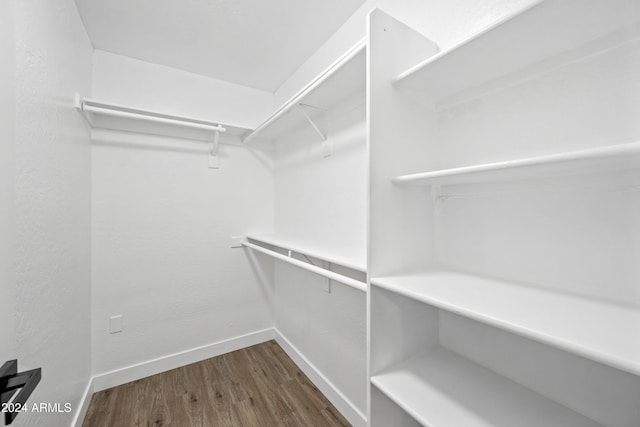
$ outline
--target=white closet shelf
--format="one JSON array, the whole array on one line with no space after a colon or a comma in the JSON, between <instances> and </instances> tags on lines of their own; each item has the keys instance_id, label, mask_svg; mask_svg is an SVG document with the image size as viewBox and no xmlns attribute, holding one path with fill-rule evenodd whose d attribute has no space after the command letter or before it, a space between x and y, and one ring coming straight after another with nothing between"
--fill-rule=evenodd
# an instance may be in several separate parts
<instances>
[{"instance_id":1,"label":"white closet shelf","mask_svg":"<svg viewBox=\"0 0 640 427\"><path fill-rule=\"evenodd\" d=\"M600 424L456 354L441 347L439 347L400 363L371 378L371 382L383 393L397 404L422 425L433 427L463 426L468 427L509 427L513 426L528 427L594 427Z\"/></svg>"},{"instance_id":2,"label":"white closet shelf","mask_svg":"<svg viewBox=\"0 0 640 427\"><path fill-rule=\"evenodd\" d=\"M542 178L564 176L580 175L591 173L620 171L640 168L640 142L629 143L542 156L477 165L445 169L396 177L392 182L402 185L420 186L465 184Z\"/></svg>"},{"instance_id":3,"label":"white closet shelf","mask_svg":"<svg viewBox=\"0 0 640 427\"><path fill-rule=\"evenodd\" d=\"M189 139L208 142L214 142L215 135L221 132L227 135L239 137L246 132L247 128L232 126L204 120L146 110L138 109L122 105L81 98L76 94L76 106L83 114L92 128L106 129Z\"/></svg>"},{"instance_id":4,"label":"white closet shelf","mask_svg":"<svg viewBox=\"0 0 640 427\"><path fill-rule=\"evenodd\" d=\"M421 91L433 99L440 99L493 80L563 53L633 24L637 23L639 17L637 0L539 0L516 13L486 28L459 44L442 51L405 71L397 79L397 83L409 89Z\"/></svg>"},{"instance_id":5,"label":"white closet shelf","mask_svg":"<svg viewBox=\"0 0 640 427\"><path fill-rule=\"evenodd\" d=\"M364 39L359 42L334 63L314 79L297 94L276 111L254 130L245 134L242 142L247 143L256 138L261 138L269 140L276 140L281 137L302 128L315 121L319 124L324 113L357 93L365 94L366 58L365 52L366 44ZM314 125L315 130L321 133L326 130L321 129L322 125Z\"/></svg>"},{"instance_id":6,"label":"white closet shelf","mask_svg":"<svg viewBox=\"0 0 640 427\"><path fill-rule=\"evenodd\" d=\"M362 272L366 272L366 262L363 257L356 257L325 248L315 247L293 239L274 235L248 235L247 238L251 240L293 251L334 264L338 265Z\"/></svg>"},{"instance_id":7,"label":"white closet shelf","mask_svg":"<svg viewBox=\"0 0 640 427\"><path fill-rule=\"evenodd\" d=\"M626 306L605 301L576 296L513 283L448 271L427 271L419 274L371 279L372 284L407 297L562 349L636 375L640 375L640 307Z\"/></svg>"}]
</instances>

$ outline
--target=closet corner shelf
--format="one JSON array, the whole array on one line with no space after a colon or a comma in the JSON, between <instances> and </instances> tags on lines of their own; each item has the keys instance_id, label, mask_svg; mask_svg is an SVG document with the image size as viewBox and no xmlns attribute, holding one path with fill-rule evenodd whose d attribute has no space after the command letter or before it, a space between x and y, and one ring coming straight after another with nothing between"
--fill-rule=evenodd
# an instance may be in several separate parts
<instances>
[{"instance_id":1,"label":"closet corner shelf","mask_svg":"<svg viewBox=\"0 0 640 427\"><path fill-rule=\"evenodd\" d=\"M87 99L82 98L76 93L75 105L77 109L81 111L92 128L105 129L173 137L215 143L215 135L221 133L232 136L239 137L246 132L248 128L227 125L198 119L133 108L126 106Z\"/></svg>"},{"instance_id":2,"label":"closet corner shelf","mask_svg":"<svg viewBox=\"0 0 640 427\"><path fill-rule=\"evenodd\" d=\"M529 427L550 426L577 427L595 427L599 424L551 400L496 373L441 347L439 347L400 363L371 378L371 383L421 424L435 427L458 426L514 426Z\"/></svg>"},{"instance_id":3,"label":"closet corner shelf","mask_svg":"<svg viewBox=\"0 0 640 427\"><path fill-rule=\"evenodd\" d=\"M365 260L358 257L351 256L344 254L340 254L325 248L311 248L310 246L292 239L280 237L276 235L247 235L247 239L278 247L296 252L334 264L338 265L361 272L366 272L366 264Z\"/></svg>"},{"instance_id":4,"label":"closet corner shelf","mask_svg":"<svg viewBox=\"0 0 640 427\"><path fill-rule=\"evenodd\" d=\"M542 178L578 175L603 172L610 172L640 168L640 142L621 144L529 158L439 170L396 177L393 182L399 185L421 186L466 184Z\"/></svg>"},{"instance_id":5,"label":"closet corner shelf","mask_svg":"<svg viewBox=\"0 0 640 427\"><path fill-rule=\"evenodd\" d=\"M321 73L293 97L277 110L253 131L246 132L243 138L243 143L248 143L255 138L261 138L269 140L276 140L282 136L302 128L310 121L316 120L316 116L332 108L357 93L365 93L366 59L365 52L367 40L363 39L350 49L328 68ZM312 114L299 112L293 109L305 108L316 112Z\"/></svg>"},{"instance_id":6,"label":"closet corner shelf","mask_svg":"<svg viewBox=\"0 0 640 427\"><path fill-rule=\"evenodd\" d=\"M625 27L635 24L638 20L634 0L538 0L533 4L475 34L461 43L438 53L402 73L397 79L398 84L408 89L421 91L433 99L440 99L483 84L566 52Z\"/></svg>"},{"instance_id":7,"label":"closet corner shelf","mask_svg":"<svg viewBox=\"0 0 640 427\"><path fill-rule=\"evenodd\" d=\"M372 285L439 308L541 342L636 375L640 375L640 307L625 306L605 301L576 296L508 282L448 271L426 271L419 274L371 279Z\"/></svg>"}]
</instances>

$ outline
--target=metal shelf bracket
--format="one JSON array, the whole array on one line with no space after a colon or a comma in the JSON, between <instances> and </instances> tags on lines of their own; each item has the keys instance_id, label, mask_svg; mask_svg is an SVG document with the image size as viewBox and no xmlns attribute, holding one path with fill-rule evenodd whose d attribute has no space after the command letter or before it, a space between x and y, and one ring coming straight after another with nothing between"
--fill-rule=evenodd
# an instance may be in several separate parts
<instances>
[{"instance_id":1,"label":"metal shelf bracket","mask_svg":"<svg viewBox=\"0 0 640 427\"><path fill-rule=\"evenodd\" d=\"M209 163L208 167L214 169L219 169L220 165L219 160L219 154L220 132L225 132L225 128L218 126L218 129L215 130L212 141L212 145L211 149L209 153Z\"/></svg>"},{"instance_id":2,"label":"metal shelf bracket","mask_svg":"<svg viewBox=\"0 0 640 427\"><path fill-rule=\"evenodd\" d=\"M323 142L323 157L329 157L332 153L331 141L328 137L327 127L327 111L317 107L301 103L298 105L298 109L310 125L313 130L320 136ZM316 111L320 119L320 123L309 114L308 110Z\"/></svg>"}]
</instances>

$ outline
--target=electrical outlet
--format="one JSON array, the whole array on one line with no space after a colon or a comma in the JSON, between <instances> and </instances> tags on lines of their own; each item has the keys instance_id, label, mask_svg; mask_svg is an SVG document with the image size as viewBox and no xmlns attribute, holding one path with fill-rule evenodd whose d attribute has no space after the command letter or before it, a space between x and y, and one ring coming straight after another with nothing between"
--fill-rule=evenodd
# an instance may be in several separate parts
<instances>
[{"instance_id":1,"label":"electrical outlet","mask_svg":"<svg viewBox=\"0 0 640 427\"><path fill-rule=\"evenodd\" d=\"M110 317L110 321L109 324L110 328L110 332L111 334L118 333L123 331L123 315L115 315Z\"/></svg>"}]
</instances>

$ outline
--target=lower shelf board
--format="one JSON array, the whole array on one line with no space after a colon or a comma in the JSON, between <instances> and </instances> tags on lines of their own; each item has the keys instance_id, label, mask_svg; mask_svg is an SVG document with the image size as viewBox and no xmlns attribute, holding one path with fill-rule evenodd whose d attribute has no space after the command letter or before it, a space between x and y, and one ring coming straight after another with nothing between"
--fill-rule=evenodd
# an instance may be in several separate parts
<instances>
[{"instance_id":1,"label":"lower shelf board","mask_svg":"<svg viewBox=\"0 0 640 427\"><path fill-rule=\"evenodd\" d=\"M533 391L441 347L427 353L416 356L397 365L371 378L371 383L422 425L436 427L464 426L469 427L593 427L602 425L538 394Z\"/></svg>"},{"instance_id":2,"label":"lower shelf board","mask_svg":"<svg viewBox=\"0 0 640 427\"><path fill-rule=\"evenodd\" d=\"M559 348L640 376L640 307L620 305L602 300L580 297L504 281L465 274L453 271L436 271L415 274L371 279L373 285L404 296Z\"/></svg>"}]
</instances>

